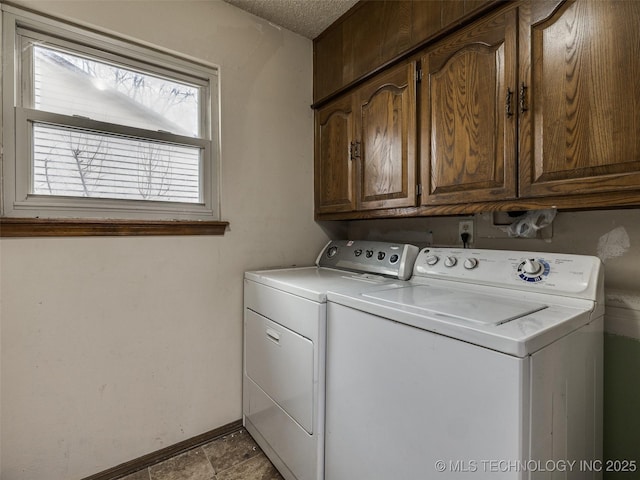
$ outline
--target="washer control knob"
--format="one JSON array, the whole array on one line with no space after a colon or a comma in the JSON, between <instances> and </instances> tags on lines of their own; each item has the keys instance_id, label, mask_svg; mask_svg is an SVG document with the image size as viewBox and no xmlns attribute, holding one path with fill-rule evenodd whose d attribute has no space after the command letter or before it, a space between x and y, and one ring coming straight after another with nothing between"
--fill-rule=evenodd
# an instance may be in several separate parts
<instances>
[{"instance_id":1,"label":"washer control knob","mask_svg":"<svg viewBox=\"0 0 640 480\"><path fill-rule=\"evenodd\" d=\"M386 256L385 252L381 251L379 251L377 257L380 261L384 260L385 256Z\"/></svg>"},{"instance_id":2,"label":"washer control knob","mask_svg":"<svg viewBox=\"0 0 640 480\"><path fill-rule=\"evenodd\" d=\"M354 252L355 256L358 257L362 254L362 249L356 249Z\"/></svg>"},{"instance_id":3,"label":"washer control knob","mask_svg":"<svg viewBox=\"0 0 640 480\"><path fill-rule=\"evenodd\" d=\"M445 266L450 268L455 266L457 263L457 258L452 256L449 256L445 258L444 263Z\"/></svg>"},{"instance_id":4,"label":"washer control knob","mask_svg":"<svg viewBox=\"0 0 640 480\"><path fill-rule=\"evenodd\" d=\"M470 270L471 270L477 267L478 263L478 259L472 257L465 260L463 265L465 269Z\"/></svg>"},{"instance_id":5,"label":"washer control knob","mask_svg":"<svg viewBox=\"0 0 640 480\"><path fill-rule=\"evenodd\" d=\"M399 259L399 255L397 254L392 254L389 260L391 264L395 264Z\"/></svg>"},{"instance_id":6,"label":"washer control knob","mask_svg":"<svg viewBox=\"0 0 640 480\"><path fill-rule=\"evenodd\" d=\"M327 257L330 258L334 257L337 253L338 252L338 248L337 246L333 246L329 248L327 252Z\"/></svg>"},{"instance_id":7,"label":"washer control knob","mask_svg":"<svg viewBox=\"0 0 640 480\"><path fill-rule=\"evenodd\" d=\"M366 258L370 258L372 257L374 252L372 251L374 250L366 250L365 254Z\"/></svg>"},{"instance_id":8,"label":"washer control knob","mask_svg":"<svg viewBox=\"0 0 640 480\"><path fill-rule=\"evenodd\" d=\"M439 259L440 258L435 255L428 255L425 260L426 264L432 266L436 264L439 260Z\"/></svg>"},{"instance_id":9,"label":"washer control knob","mask_svg":"<svg viewBox=\"0 0 640 480\"><path fill-rule=\"evenodd\" d=\"M536 275L542 272L543 268L542 264L538 261L534 259L526 259L523 264L522 269L526 274L531 275Z\"/></svg>"}]
</instances>

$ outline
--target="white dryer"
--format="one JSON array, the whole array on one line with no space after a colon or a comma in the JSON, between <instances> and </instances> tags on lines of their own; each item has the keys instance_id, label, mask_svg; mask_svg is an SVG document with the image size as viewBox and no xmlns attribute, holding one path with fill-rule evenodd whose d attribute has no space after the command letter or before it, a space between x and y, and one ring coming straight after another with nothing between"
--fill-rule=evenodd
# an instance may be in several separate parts
<instances>
[{"instance_id":1,"label":"white dryer","mask_svg":"<svg viewBox=\"0 0 640 480\"><path fill-rule=\"evenodd\" d=\"M324 476L324 407L325 385L326 294L329 289L353 293L402 286L411 275L418 248L412 245L357 241L334 241L328 243L319 255L315 266L246 272L244 283L244 361L243 388L243 420L246 428L286 480L322 480Z\"/></svg>"},{"instance_id":2,"label":"white dryer","mask_svg":"<svg viewBox=\"0 0 640 480\"><path fill-rule=\"evenodd\" d=\"M431 248L420 251L412 278L405 287L357 293L329 292L327 309L326 432L325 475L327 480L369 480L462 479L583 479L602 478L593 461L602 459L603 268L596 257L526 252Z\"/></svg>"}]
</instances>

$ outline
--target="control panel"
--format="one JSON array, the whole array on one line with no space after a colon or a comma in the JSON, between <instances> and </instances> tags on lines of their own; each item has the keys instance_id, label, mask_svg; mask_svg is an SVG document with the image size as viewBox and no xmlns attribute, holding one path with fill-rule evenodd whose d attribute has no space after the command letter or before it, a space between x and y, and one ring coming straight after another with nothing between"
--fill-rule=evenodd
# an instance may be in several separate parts
<instances>
[{"instance_id":1,"label":"control panel","mask_svg":"<svg viewBox=\"0 0 640 480\"><path fill-rule=\"evenodd\" d=\"M383 242L339 240L341 241L332 241L327 244L318 257L316 265L329 268L336 268L363 273L373 273L406 280L412 276L415 260L420 250L415 245Z\"/></svg>"},{"instance_id":2,"label":"control panel","mask_svg":"<svg viewBox=\"0 0 640 480\"><path fill-rule=\"evenodd\" d=\"M414 266L414 279L425 278L437 278L523 290L534 290L552 294L595 299L602 270L601 261L596 257L580 255L546 253L429 247L420 251Z\"/></svg>"}]
</instances>

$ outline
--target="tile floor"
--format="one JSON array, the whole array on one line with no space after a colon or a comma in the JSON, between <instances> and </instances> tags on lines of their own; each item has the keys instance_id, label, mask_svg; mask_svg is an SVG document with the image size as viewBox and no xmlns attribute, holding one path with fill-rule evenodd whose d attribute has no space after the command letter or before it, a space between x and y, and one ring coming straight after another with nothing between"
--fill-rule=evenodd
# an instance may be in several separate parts
<instances>
[{"instance_id":1,"label":"tile floor","mask_svg":"<svg viewBox=\"0 0 640 480\"><path fill-rule=\"evenodd\" d=\"M277 471L251 437L245 429L235 432L140 471L125 477L120 480L282 480L282 476Z\"/></svg>"}]
</instances>

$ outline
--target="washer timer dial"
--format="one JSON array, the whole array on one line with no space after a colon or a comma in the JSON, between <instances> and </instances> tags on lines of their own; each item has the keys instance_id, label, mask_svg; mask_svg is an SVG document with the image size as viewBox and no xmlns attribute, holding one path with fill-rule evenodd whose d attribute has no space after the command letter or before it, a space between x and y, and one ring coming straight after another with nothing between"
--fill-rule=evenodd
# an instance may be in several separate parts
<instances>
[{"instance_id":1,"label":"washer timer dial","mask_svg":"<svg viewBox=\"0 0 640 480\"><path fill-rule=\"evenodd\" d=\"M531 258L523 261L518 265L517 270L518 277L524 281L529 282L539 282L549 275L550 269L550 265L544 260Z\"/></svg>"}]
</instances>

